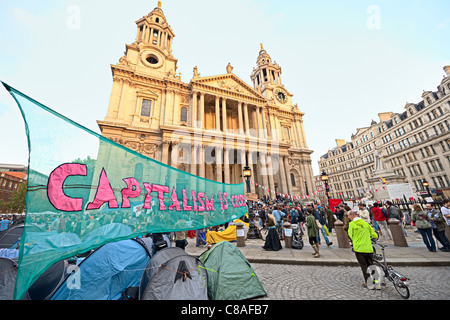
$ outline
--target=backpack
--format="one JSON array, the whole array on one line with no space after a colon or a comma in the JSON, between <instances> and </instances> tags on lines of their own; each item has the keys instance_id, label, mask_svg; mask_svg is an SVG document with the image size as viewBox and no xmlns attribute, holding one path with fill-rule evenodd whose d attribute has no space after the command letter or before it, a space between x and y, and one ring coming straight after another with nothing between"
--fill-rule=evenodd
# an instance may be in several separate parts
<instances>
[{"instance_id":1,"label":"backpack","mask_svg":"<svg viewBox=\"0 0 450 320\"><path fill-rule=\"evenodd\" d=\"M386 219L387 221L389 218L389 216L384 208L381 208L381 212L382 212Z\"/></svg>"},{"instance_id":2,"label":"backpack","mask_svg":"<svg viewBox=\"0 0 450 320\"><path fill-rule=\"evenodd\" d=\"M155 250L158 251L163 249L167 247L167 243L164 239L162 234L160 233L155 233L153 234L152 235L153 245Z\"/></svg>"}]
</instances>

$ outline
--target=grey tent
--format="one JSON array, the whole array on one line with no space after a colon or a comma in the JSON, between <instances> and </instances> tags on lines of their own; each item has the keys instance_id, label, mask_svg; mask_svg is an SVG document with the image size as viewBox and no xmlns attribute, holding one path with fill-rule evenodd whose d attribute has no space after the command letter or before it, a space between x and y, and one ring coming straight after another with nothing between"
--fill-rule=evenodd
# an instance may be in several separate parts
<instances>
[{"instance_id":1,"label":"grey tent","mask_svg":"<svg viewBox=\"0 0 450 320\"><path fill-rule=\"evenodd\" d=\"M22 300L49 300L54 292L65 279L66 273L68 266L67 260L62 260L57 262L48 268L33 284L27 291Z\"/></svg>"},{"instance_id":2,"label":"grey tent","mask_svg":"<svg viewBox=\"0 0 450 320\"><path fill-rule=\"evenodd\" d=\"M14 291L17 274L18 266L16 262L10 259L4 258L0 258L0 300L13 300Z\"/></svg>"},{"instance_id":3,"label":"grey tent","mask_svg":"<svg viewBox=\"0 0 450 320\"><path fill-rule=\"evenodd\" d=\"M139 296L141 300L208 300L207 287L207 274L201 261L196 257L189 255L183 250L177 247L171 247L160 250L152 257L145 270L142 277L139 289Z\"/></svg>"},{"instance_id":4,"label":"grey tent","mask_svg":"<svg viewBox=\"0 0 450 320\"><path fill-rule=\"evenodd\" d=\"M12 247L15 244L17 248L17 245L20 239L24 229L24 223L19 223L21 224L14 225L7 229L1 232L0 233L0 248L4 248L8 249Z\"/></svg>"},{"instance_id":5,"label":"grey tent","mask_svg":"<svg viewBox=\"0 0 450 320\"><path fill-rule=\"evenodd\" d=\"M227 241L223 241L216 244L210 249L202 254L199 258L207 269L208 277L208 291L209 297L213 300L243 300L268 295L248 261L238 248L233 244Z\"/></svg>"}]
</instances>

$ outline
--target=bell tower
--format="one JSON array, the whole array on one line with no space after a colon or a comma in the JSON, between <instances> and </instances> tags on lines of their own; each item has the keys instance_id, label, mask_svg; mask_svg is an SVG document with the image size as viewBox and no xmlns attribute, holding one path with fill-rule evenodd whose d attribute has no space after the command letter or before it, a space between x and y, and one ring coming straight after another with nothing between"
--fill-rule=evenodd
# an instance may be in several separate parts
<instances>
[{"instance_id":1,"label":"bell tower","mask_svg":"<svg viewBox=\"0 0 450 320\"><path fill-rule=\"evenodd\" d=\"M151 75L162 79L168 75L175 75L177 68L177 61L172 54L172 45L175 34L168 23L161 7L161 1L159 1L157 6L147 15L136 21L137 28L136 39L134 43L126 46L125 56L120 59L121 64L128 66L136 71L145 75Z\"/></svg>"},{"instance_id":2,"label":"bell tower","mask_svg":"<svg viewBox=\"0 0 450 320\"><path fill-rule=\"evenodd\" d=\"M276 62L272 60L261 43L261 47L257 61L257 67L252 69L251 78L255 90L258 91L268 99L273 100L276 104L288 106L292 106L292 95L285 89L281 79L282 69Z\"/></svg>"}]
</instances>

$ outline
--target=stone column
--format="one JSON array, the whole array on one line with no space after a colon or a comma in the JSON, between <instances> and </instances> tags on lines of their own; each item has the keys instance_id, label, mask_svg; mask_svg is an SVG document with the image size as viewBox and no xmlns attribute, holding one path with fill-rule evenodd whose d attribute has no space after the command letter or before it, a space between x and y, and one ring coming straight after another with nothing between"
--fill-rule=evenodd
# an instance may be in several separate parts
<instances>
[{"instance_id":1,"label":"stone column","mask_svg":"<svg viewBox=\"0 0 450 320\"><path fill-rule=\"evenodd\" d=\"M163 146L162 159L162 163L168 165L169 155L169 148L170 142L168 141L163 141Z\"/></svg>"},{"instance_id":2,"label":"stone column","mask_svg":"<svg viewBox=\"0 0 450 320\"><path fill-rule=\"evenodd\" d=\"M225 180L224 183L230 184L230 178L229 155L229 148L225 148L224 151L223 166L224 164L224 176Z\"/></svg>"},{"instance_id":3,"label":"stone column","mask_svg":"<svg viewBox=\"0 0 450 320\"><path fill-rule=\"evenodd\" d=\"M223 150L221 147L217 146L216 146L215 150L216 158L216 170L217 182L221 182L222 184L222 169L223 157L222 159Z\"/></svg>"},{"instance_id":4,"label":"stone column","mask_svg":"<svg viewBox=\"0 0 450 320\"><path fill-rule=\"evenodd\" d=\"M199 173L198 175L203 178L205 178L205 168L206 166L204 157L205 149L206 146L204 145L200 145L198 149L199 149L200 154L199 155L199 161L198 161L200 165L199 166Z\"/></svg>"},{"instance_id":5,"label":"stone column","mask_svg":"<svg viewBox=\"0 0 450 320\"><path fill-rule=\"evenodd\" d=\"M253 165L253 153L250 149L248 152L248 165L252 171L252 176L250 179L250 180L255 181L255 169ZM250 183L250 185L251 193L255 194L255 185L254 183Z\"/></svg>"},{"instance_id":6,"label":"stone column","mask_svg":"<svg viewBox=\"0 0 450 320\"><path fill-rule=\"evenodd\" d=\"M205 129L204 119L205 121L204 117L205 113L204 102L205 93L201 92L200 93L200 123L199 128L203 129L204 127Z\"/></svg>"},{"instance_id":7,"label":"stone column","mask_svg":"<svg viewBox=\"0 0 450 320\"><path fill-rule=\"evenodd\" d=\"M263 107L262 110L262 126L263 132L263 136L266 140L268 138L268 134L267 130L268 130L266 126L266 122L265 111Z\"/></svg>"},{"instance_id":8,"label":"stone column","mask_svg":"<svg viewBox=\"0 0 450 320\"><path fill-rule=\"evenodd\" d=\"M261 165L260 174L262 178L264 188L265 187L269 187L269 180L268 176L269 170L267 161L267 157L265 153L260 153L260 160ZM263 195L268 194L268 191L265 189L263 189Z\"/></svg>"},{"instance_id":9,"label":"stone column","mask_svg":"<svg viewBox=\"0 0 450 320\"><path fill-rule=\"evenodd\" d=\"M275 190L275 186L274 181L273 174L272 174L274 169L273 168L273 164L272 160L271 153L267 153L266 156L266 161L268 168L268 176L269 186L268 186L270 190ZM274 194L270 191L269 192L269 196L272 198Z\"/></svg>"},{"instance_id":10,"label":"stone column","mask_svg":"<svg viewBox=\"0 0 450 320\"><path fill-rule=\"evenodd\" d=\"M248 137L249 133L249 121L248 108L248 104L246 103L244 103L244 115L245 129L245 133Z\"/></svg>"},{"instance_id":11,"label":"stone column","mask_svg":"<svg viewBox=\"0 0 450 320\"><path fill-rule=\"evenodd\" d=\"M191 124L192 128L197 128L197 92L193 92L192 96L191 107Z\"/></svg>"},{"instance_id":12,"label":"stone column","mask_svg":"<svg viewBox=\"0 0 450 320\"><path fill-rule=\"evenodd\" d=\"M238 105L238 115L239 125L238 132L239 134L243 134L244 132L242 112L242 102L239 102Z\"/></svg>"},{"instance_id":13,"label":"stone column","mask_svg":"<svg viewBox=\"0 0 450 320\"><path fill-rule=\"evenodd\" d=\"M220 97L218 96L216 96L215 105L215 124L216 130L220 131Z\"/></svg>"},{"instance_id":14,"label":"stone column","mask_svg":"<svg viewBox=\"0 0 450 320\"><path fill-rule=\"evenodd\" d=\"M226 98L222 98L222 108L223 132L226 133L227 131L227 113L226 102Z\"/></svg>"},{"instance_id":15,"label":"stone column","mask_svg":"<svg viewBox=\"0 0 450 320\"><path fill-rule=\"evenodd\" d=\"M284 164L283 155L280 154L279 157L279 164L280 170L279 174L281 185L282 188L281 193L286 194L288 193L288 191L286 179L286 173Z\"/></svg>"},{"instance_id":16,"label":"stone column","mask_svg":"<svg viewBox=\"0 0 450 320\"><path fill-rule=\"evenodd\" d=\"M197 147L195 143L192 143L191 146L191 160L190 169L190 173L194 175L197 175L196 169L197 159Z\"/></svg>"},{"instance_id":17,"label":"stone column","mask_svg":"<svg viewBox=\"0 0 450 320\"><path fill-rule=\"evenodd\" d=\"M284 159L284 166L286 173L286 178L288 190L288 194L292 196L293 194L292 183L290 175L290 167L288 161L288 157L287 155L283 157Z\"/></svg>"},{"instance_id":18,"label":"stone column","mask_svg":"<svg viewBox=\"0 0 450 320\"><path fill-rule=\"evenodd\" d=\"M258 106L256 106L256 116L257 132L257 137L261 138L262 133L261 118L260 111L260 107Z\"/></svg>"}]
</instances>

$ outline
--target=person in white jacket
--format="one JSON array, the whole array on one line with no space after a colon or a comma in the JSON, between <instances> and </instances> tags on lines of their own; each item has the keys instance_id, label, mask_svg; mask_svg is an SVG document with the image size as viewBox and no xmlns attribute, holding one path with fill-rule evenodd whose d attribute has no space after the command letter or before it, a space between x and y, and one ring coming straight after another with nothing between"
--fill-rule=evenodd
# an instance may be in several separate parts
<instances>
[{"instance_id":1,"label":"person in white jacket","mask_svg":"<svg viewBox=\"0 0 450 320\"><path fill-rule=\"evenodd\" d=\"M365 204L363 203L359 203L358 205L359 209L358 214L360 218L371 225L372 225L372 221L371 220L369 211L367 209Z\"/></svg>"}]
</instances>

